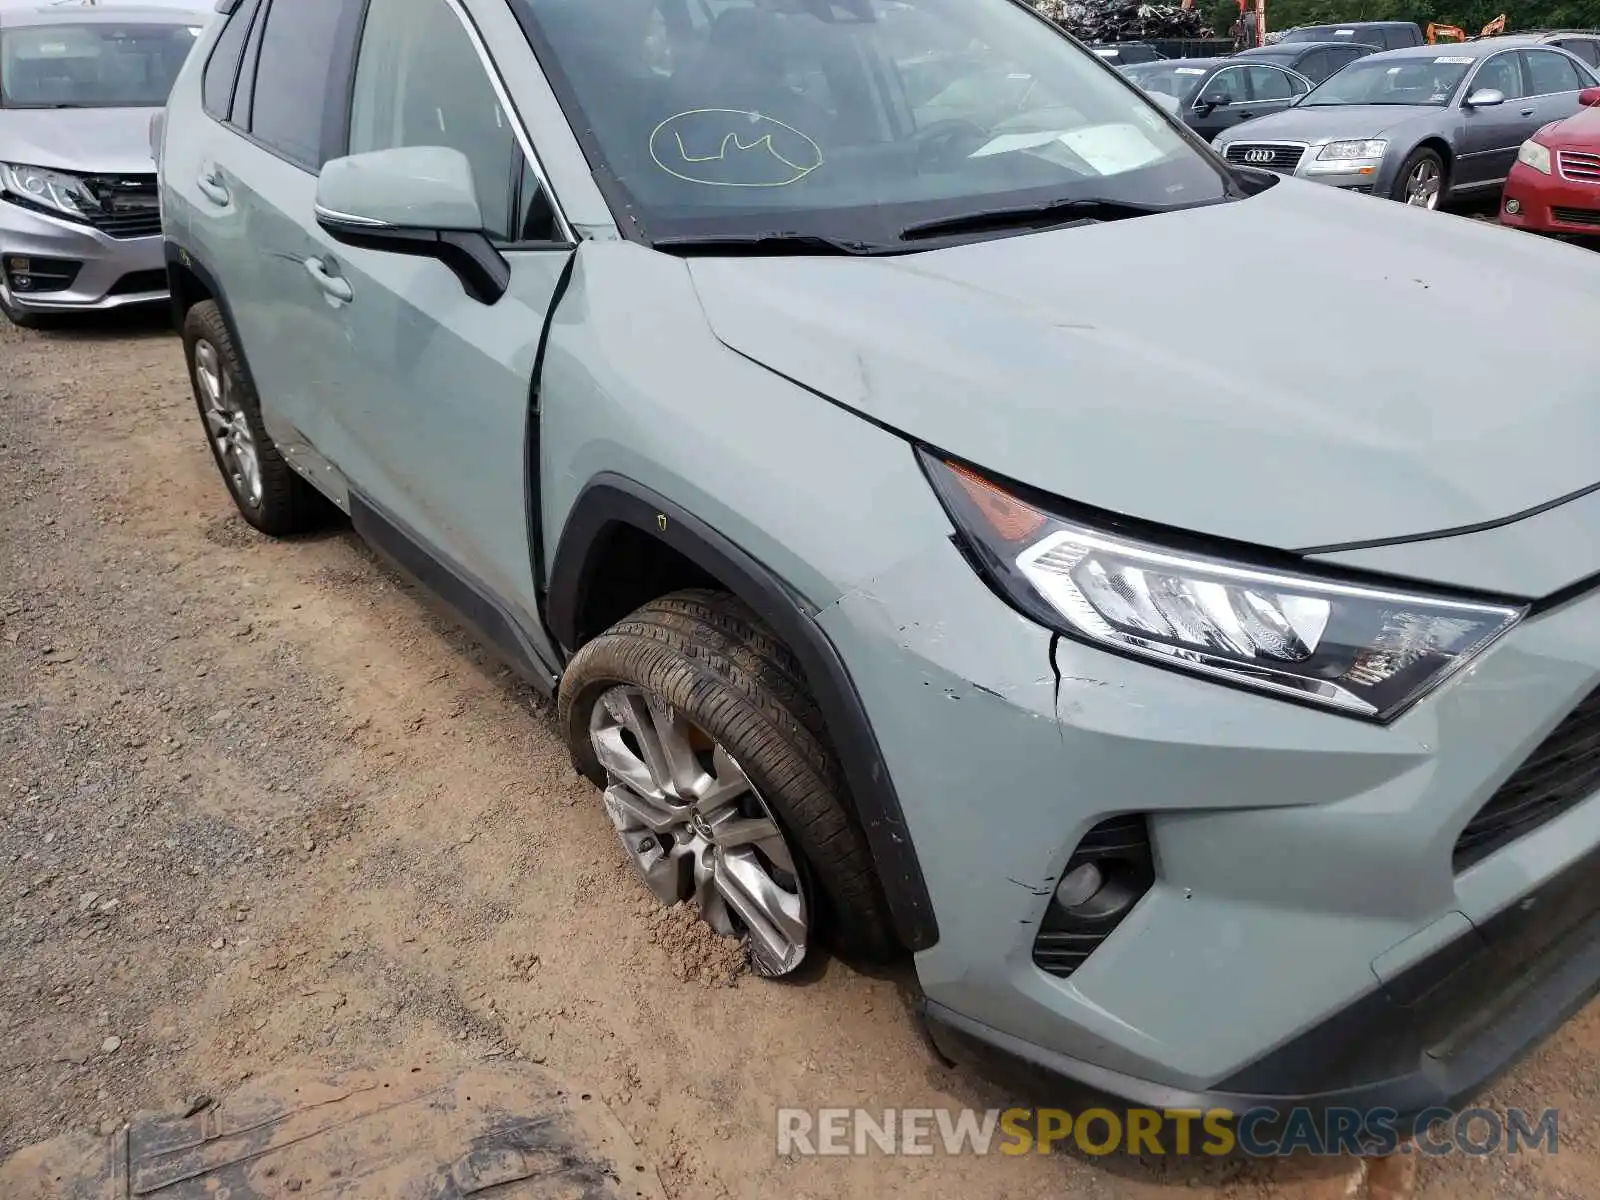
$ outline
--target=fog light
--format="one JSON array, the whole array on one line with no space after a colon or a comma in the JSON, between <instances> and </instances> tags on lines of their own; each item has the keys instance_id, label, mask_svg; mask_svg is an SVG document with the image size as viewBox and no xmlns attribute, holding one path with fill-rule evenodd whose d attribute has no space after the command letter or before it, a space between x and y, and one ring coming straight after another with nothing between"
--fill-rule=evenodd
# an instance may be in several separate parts
<instances>
[{"instance_id":1,"label":"fog light","mask_svg":"<svg viewBox=\"0 0 1600 1200\"><path fill-rule=\"evenodd\" d=\"M33 283L31 276L27 275L14 275L12 281L12 285L15 290L20 291L27 291L32 289Z\"/></svg>"},{"instance_id":2,"label":"fog light","mask_svg":"<svg viewBox=\"0 0 1600 1200\"><path fill-rule=\"evenodd\" d=\"M1056 902L1066 909L1071 910L1085 904L1099 892L1104 883L1104 878L1099 867L1094 862L1086 862L1066 873L1062 878L1055 892Z\"/></svg>"},{"instance_id":3,"label":"fog light","mask_svg":"<svg viewBox=\"0 0 1600 1200\"><path fill-rule=\"evenodd\" d=\"M1514 199L1507 199L1505 202L1505 211L1509 214L1515 215L1519 213L1521 209L1520 201Z\"/></svg>"}]
</instances>

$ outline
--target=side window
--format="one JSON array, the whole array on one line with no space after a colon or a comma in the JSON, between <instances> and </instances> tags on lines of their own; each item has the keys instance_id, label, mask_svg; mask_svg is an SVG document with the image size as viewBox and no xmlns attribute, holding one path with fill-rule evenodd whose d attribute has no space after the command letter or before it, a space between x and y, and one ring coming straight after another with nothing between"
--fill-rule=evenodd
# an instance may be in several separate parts
<instances>
[{"instance_id":1,"label":"side window","mask_svg":"<svg viewBox=\"0 0 1600 1200\"><path fill-rule=\"evenodd\" d=\"M270 0L257 59L249 127L256 138L292 162L314 172L322 166L321 147L325 100L328 94L337 33L343 6L335 0Z\"/></svg>"},{"instance_id":2,"label":"side window","mask_svg":"<svg viewBox=\"0 0 1600 1200\"><path fill-rule=\"evenodd\" d=\"M1334 50L1317 50L1307 55L1295 65L1294 69L1314 82L1319 82L1331 74Z\"/></svg>"},{"instance_id":3,"label":"side window","mask_svg":"<svg viewBox=\"0 0 1600 1200\"><path fill-rule=\"evenodd\" d=\"M255 0L244 0L226 20L226 24L215 42L204 72L202 88L204 111L220 120L228 120L245 46L258 6Z\"/></svg>"},{"instance_id":4,"label":"side window","mask_svg":"<svg viewBox=\"0 0 1600 1200\"><path fill-rule=\"evenodd\" d=\"M1201 90L1196 102L1218 96L1226 96L1231 103L1241 103L1249 100L1245 76L1245 67L1232 67L1221 70L1208 81Z\"/></svg>"},{"instance_id":5,"label":"side window","mask_svg":"<svg viewBox=\"0 0 1600 1200\"><path fill-rule=\"evenodd\" d=\"M1291 86L1292 78L1289 74L1274 67L1262 65L1255 65L1244 68L1248 76L1253 99L1257 101L1288 100L1295 93L1295 89Z\"/></svg>"},{"instance_id":6,"label":"side window","mask_svg":"<svg viewBox=\"0 0 1600 1200\"><path fill-rule=\"evenodd\" d=\"M1382 42L1388 49L1398 49L1414 45L1414 40L1404 28L1390 27L1383 30Z\"/></svg>"},{"instance_id":7,"label":"side window","mask_svg":"<svg viewBox=\"0 0 1600 1200\"><path fill-rule=\"evenodd\" d=\"M1508 100L1520 98L1524 95L1515 53L1501 53L1487 60L1479 69L1470 86L1469 93L1487 89L1501 91Z\"/></svg>"},{"instance_id":8,"label":"side window","mask_svg":"<svg viewBox=\"0 0 1600 1200\"><path fill-rule=\"evenodd\" d=\"M1535 96L1575 91L1584 87L1585 83L1576 65L1562 54L1546 50L1526 50L1522 52L1529 85L1528 94Z\"/></svg>"},{"instance_id":9,"label":"side window","mask_svg":"<svg viewBox=\"0 0 1600 1200\"><path fill-rule=\"evenodd\" d=\"M349 150L354 153L413 146L445 146L462 152L470 162L487 235L502 242L554 240L555 228L549 200L519 149L509 115L503 109L485 65L461 20L444 0L371 0L358 56L351 110Z\"/></svg>"}]
</instances>

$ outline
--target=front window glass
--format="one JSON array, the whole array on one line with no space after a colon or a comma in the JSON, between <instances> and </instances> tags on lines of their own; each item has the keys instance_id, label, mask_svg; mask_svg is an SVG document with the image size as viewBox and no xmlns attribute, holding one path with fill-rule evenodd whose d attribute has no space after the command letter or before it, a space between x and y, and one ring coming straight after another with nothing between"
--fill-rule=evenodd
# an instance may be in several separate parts
<instances>
[{"instance_id":1,"label":"front window glass","mask_svg":"<svg viewBox=\"0 0 1600 1200\"><path fill-rule=\"evenodd\" d=\"M56 23L12 28L0 32L0 108L164 107L177 75L201 30L180 24Z\"/></svg>"},{"instance_id":2,"label":"front window glass","mask_svg":"<svg viewBox=\"0 0 1600 1200\"><path fill-rule=\"evenodd\" d=\"M1406 58L1398 60L1380 57L1362 59L1350 64L1317 87L1301 103L1301 107L1352 105L1446 105L1475 61L1465 56L1438 55Z\"/></svg>"},{"instance_id":3,"label":"front window glass","mask_svg":"<svg viewBox=\"0 0 1600 1200\"><path fill-rule=\"evenodd\" d=\"M790 232L888 246L907 225L980 211L1080 198L1166 208L1225 198L1228 177L1145 98L1047 23L1005 0L515 0L601 179L615 189L648 238Z\"/></svg>"}]
</instances>

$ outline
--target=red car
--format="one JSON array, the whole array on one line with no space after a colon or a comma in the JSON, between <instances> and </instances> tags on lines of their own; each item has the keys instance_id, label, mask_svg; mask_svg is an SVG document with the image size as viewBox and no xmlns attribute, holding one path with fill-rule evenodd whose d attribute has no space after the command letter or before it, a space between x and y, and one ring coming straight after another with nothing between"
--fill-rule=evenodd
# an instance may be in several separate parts
<instances>
[{"instance_id":1,"label":"red car","mask_svg":"<svg viewBox=\"0 0 1600 1200\"><path fill-rule=\"evenodd\" d=\"M1576 115L1541 128L1520 148L1504 189L1499 219L1506 225L1543 233L1600 236L1600 88L1587 88L1578 95L1583 107Z\"/></svg>"}]
</instances>

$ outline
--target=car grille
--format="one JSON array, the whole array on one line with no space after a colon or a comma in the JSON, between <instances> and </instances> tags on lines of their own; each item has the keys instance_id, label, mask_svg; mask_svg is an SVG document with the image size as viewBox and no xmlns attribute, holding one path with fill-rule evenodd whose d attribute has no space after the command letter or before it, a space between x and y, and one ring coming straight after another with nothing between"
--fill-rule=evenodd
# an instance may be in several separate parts
<instances>
[{"instance_id":1,"label":"car grille","mask_svg":"<svg viewBox=\"0 0 1600 1200\"><path fill-rule=\"evenodd\" d=\"M1557 151L1557 163L1560 174L1569 181L1600 184L1600 154L1584 152Z\"/></svg>"},{"instance_id":2,"label":"car grille","mask_svg":"<svg viewBox=\"0 0 1600 1200\"><path fill-rule=\"evenodd\" d=\"M1600 210L1580 209L1561 207L1553 207L1551 211L1554 219L1567 224L1600 227Z\"/></svg>"},{"instance_id":3,"label":"car grille","mask_svg":"<svg viewBox=\"0 0 1600 1200\"><path fill-rule=\"evenodd\" d=\"M1455 843L1453 861L1456 872L1460 872L1588 798L1600 787L1600 689L1577 706L1498 790L1468 824ZM1600 225L1600 213L1594 213L1595 222Z\"/></svg>"},{"instance_id":4,"label":"car grille","mask_svg":"<svg viewBox=\"0 0 1600 1200\"><path fill-rule=\"evenodd\" d=\"M86 219L95 228L112 238L125 239L155 235L161 233L161 219L155 174L141 175L101 176L87 178L84 185L100 204L99 210L86 213Z\"/></svg>"},{"instance_id":5,"label":"car grille","mask_svg":"<svg viewBox=\"0 0 1600 1200\"><path fill-rule=\"evenodd\" d=\"M1304 145L1245 143L1232 143L1226 148L1225 157L1230 163L1267 169L1280 173L1291 173L1297 168L1306 150Z\"/></svg>"}]
</instances>

